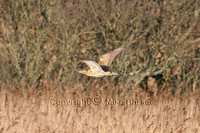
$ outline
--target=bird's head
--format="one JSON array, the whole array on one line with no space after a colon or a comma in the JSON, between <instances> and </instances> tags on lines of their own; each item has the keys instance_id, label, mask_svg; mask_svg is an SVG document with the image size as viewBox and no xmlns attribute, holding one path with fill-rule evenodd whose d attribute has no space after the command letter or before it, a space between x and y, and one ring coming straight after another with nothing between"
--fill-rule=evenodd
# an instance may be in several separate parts
<instances>
[{"instance_id":1,"label":"bird's head","mask_svg":"<svg viewBox=\"0 0 200 133\"><path fill-rule=\"evenodd\" d=\"M88 71L86 70L79 70L78 72L82 74L88 75Z\"/></svg>"}]
</instances>

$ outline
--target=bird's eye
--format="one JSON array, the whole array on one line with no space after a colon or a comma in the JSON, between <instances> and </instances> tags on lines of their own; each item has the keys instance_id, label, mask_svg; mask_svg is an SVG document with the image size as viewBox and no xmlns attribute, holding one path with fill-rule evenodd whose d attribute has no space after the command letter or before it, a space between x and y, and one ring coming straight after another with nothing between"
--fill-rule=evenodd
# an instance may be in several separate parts
<instances>
[{"instance_id":1,"label":"bird's eye","mask_svg":"<svg viewBox=\"0 0 200 133\"><path fill-rule=\"evenodd\" d=\"M79 70L83 69L87 69L89 67L84 63L79 63L77 66L78 71Z\"/></svg>"}]
</instances>

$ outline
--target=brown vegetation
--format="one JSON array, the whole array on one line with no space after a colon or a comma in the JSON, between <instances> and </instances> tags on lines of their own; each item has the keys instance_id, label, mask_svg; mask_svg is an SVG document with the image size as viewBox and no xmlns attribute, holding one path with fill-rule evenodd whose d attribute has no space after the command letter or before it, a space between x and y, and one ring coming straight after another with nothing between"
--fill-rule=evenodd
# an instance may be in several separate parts
<instances>
[{"instance_id":1,"label":"brown vegetation","mask_svg":"<svg viewBox=\"0 0 200 133\"><path fill-rule=\"evenodd\" d=\"M69 132L101 132L125 132L146 133L150 132L167 133L175 132L179 133L186 132L191 132L195 133L200 132L199 96L200 78L200 0L194 0L85 0L0 0L0 132L17 132L21 133L42 132L54 132L58 133ZM80 60L85 59L97 60L99 56L118 47L123 47L128 49L113 63L112 70L121 74L117 77L108 77L99 79L89 78L76 72ZM97 105L92 102L100 99L104 101ZM109 105L104 104L107 98L111 99ZM76 102L83 98L83 106ZM130 99L135 102L130 103ZM139 99L140 104L136 103ZM67 103L70 101L74 103Z\"/></svg>"},{"instance_id":2,"label":"brown vegetation","mask_svg":"<svg viewBox=\"0 0 200 133\"><path fill-rule=\"evenodd\" d=\"M98 87L92 89L89 93L81 92L82 88L80 85L73 88L64 87L63 89L59 88L54 84L48 83L38 90L30 88L22 88L18 89L4 86L0 91L0 132L7 133L14 133L12 132L21 133L65 133L100 133L104 132L115 133L161 133L181 133L185 132L190 133L196 133L200 132L200 104L199 93L193 93L182 96L172 96L166 92L154 98L150 97L144 91L138 92L136 88L133 92L122 87L107 86L107 89Z\"/></svg>"},{"instance_id":3,"label":"brown vegetation","mask_svg":"<svg viewBox=\"0 0 200 133\"><path fill-rule=\"evenodd\" d=\"M81 59L90 59L94 60L102 54L119 47L124 47L128 49L115 63L112 69L117 72L119 72L121 76L117 78L109 78L106 80L123 84L139 84L148 76L152 76L158 73L162 74L165 80L165 84L171 87L184 89L198 87L200 82L199 45L199 37L200 30L199 26L200 2L197 0L154 0L147 1L143 0L139 1L136 0L132 1L103 0L99 1L93 0L79 0L75 1L69 0L44 0L40 1L28 0L4 1L0 1L0 73L0 81L4 83L11 83L15 85L21 82L25 82L30 85L36 85L42 80L55 80L62 83L68 83L73 84L79 82L89 82L87 78L81 77L76 71L77 65ZM130 72L133 76L128 76Z\"/></svg>"}]
</instances>

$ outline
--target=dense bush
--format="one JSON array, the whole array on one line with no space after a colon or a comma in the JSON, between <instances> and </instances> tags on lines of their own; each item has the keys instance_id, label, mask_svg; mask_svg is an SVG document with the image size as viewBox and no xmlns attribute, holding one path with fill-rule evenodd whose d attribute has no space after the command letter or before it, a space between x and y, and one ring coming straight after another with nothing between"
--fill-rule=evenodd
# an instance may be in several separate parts
<instances>
[{"instance_id":1,"label":"dense bush","mask_svg":"<svg viewBox=\"0 0 200 133\"><path fill-rule=\"evenodd\" d=\"M17 84L22 81L31 84L36 84L43 79L48 80L55 80L62 83L75 83L79 80L83 82L92 80L78 74L76 71L77 65L81 59L86 59L97 60L99 55L119 47L124 47L128 49L115 61L112 67L113 71L119 72L121 76L117 78L104 78L107 80L117 82L121 84L137 83L142 81L146 76L161 73L165 80L165 84L171 86L185 88L190 88L200 86L200 44L200 14L200 0L139 0L124 0L120 1L116 0L56 0L6 0L1 0L0 5L0 81L6 83L12 83Z\"/></svg>"}]
</instances>

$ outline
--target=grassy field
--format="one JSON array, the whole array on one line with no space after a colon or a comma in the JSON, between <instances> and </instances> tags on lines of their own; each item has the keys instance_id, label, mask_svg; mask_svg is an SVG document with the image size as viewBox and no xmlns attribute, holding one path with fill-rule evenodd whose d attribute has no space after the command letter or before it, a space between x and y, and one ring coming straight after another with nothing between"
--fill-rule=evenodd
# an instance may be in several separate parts
<instances>
[{"instance_id":1,"label":"grassy field","mask_svg":"<svg viewBox=\"0 0 200 133\"><path fill-rule=\"evenodd\" d=\"M0 0L0 132L53 132L57 133L70 132L129 132L144 133L148 132L169 133L178 133L187 132L198 133L200 128L199 100L200 76L200 0L194 0L108 0L4 0ZM99 56L118 47L123 47L127 49L113 62L111 68L114 72L118 72L121 76L98 78L100 79L90 78L78 73L80 61L84 59L97 60Z\"/></svg>"},{"instance_id":2,"label":"grassy field","mask_svg":"<svg viewBox=\"0 0 200 133\"><path fill-rule=\"evenodd\" d=\"M14 88L4 86L0 91L0 131L3 133L47 133L100 133L144 133L196 133L200 132L200 116L199 112L200 108L199 96L199 92L189 94L182 96L172 96L166 91L164 95L160 95L157 97L149 97L144 91L136 92L135 91L127 93L129 91L122 87L115 87L110 86L107 91L98 87L93 89L89 94L80 92L81 86L77 86L76 88L65 88L65 90L60 89L55 85L50 83L48 84L44 85L42 90L38 91L31 88L22 88L18 90Z\"/></svg>"}]
</instances>

